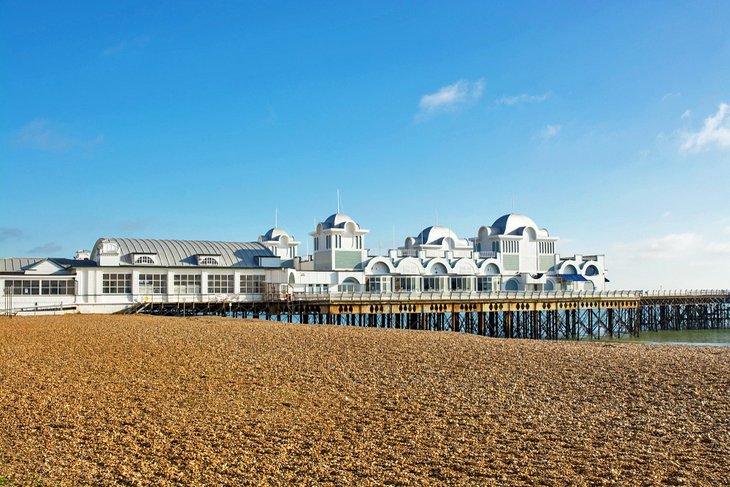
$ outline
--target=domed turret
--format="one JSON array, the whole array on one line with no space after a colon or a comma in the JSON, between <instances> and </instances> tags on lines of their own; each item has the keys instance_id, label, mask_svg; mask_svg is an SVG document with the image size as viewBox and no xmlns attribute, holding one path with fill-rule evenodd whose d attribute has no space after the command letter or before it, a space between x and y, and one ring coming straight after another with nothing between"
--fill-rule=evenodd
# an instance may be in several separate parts
<instances>
[{"instance_id":1,"label":"domed turret","mask_svg":"<svg viewBox=\"0 0 730 487\"><path fill-rule=\"evenodd\" d=\"M339 228L343 228L349 222L353 223L359 227L353 219L346 215L342 213L336 213L329 216L322 224L323 229Z\"/></svg>"},{"instance_id":2,"label":"domed turret","mask_svg":"<svg viewBox=\"0 0 730 487\"><path fill-rule=\"evenodd\" d=\"M537 230L538 228L534 221L530 218L524 215L511 213L498 218L492 225L492 234L500 234L504 235L515 234L520 234L522 229L526 227L531 227Z\"/></svg>"}]
</instances>

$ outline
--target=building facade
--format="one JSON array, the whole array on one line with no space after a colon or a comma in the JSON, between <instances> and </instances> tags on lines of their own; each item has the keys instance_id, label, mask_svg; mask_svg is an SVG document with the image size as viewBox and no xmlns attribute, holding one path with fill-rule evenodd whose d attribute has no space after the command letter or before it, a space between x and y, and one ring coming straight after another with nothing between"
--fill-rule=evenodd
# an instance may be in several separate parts
<instances>
[{"instance_id":1,"label":"building facade","mask_svg":"<svg viewBox=\"0 0 730 487\"><path fill-rule=\"evenodd\" d=\"M604 255L561 256L555 251L558 240L525 215L509 214L498 218L492 225L479 228L474 238L462 239L446 226L430 226L413 237L407 237L402 246L388 251L386 255L370 255L364 242L368 231L347 215L335 213L318 224L311 234L313 255L299 256L299 242L281 228L272 228L253 242L226 242L116 238L100 238L90 251L79 251L74 259L44 258L18 258L0 259L0 284L3 290L3 310L19 312L41 312L61 309L89 313L112 313L140 303L157 302L191 303L263 301L301 295L325 295L335 293L409 293L414 296L432 293L558 292L567 291L587 293L604 290L607 281Z\"/></svg>"}]
</instances>

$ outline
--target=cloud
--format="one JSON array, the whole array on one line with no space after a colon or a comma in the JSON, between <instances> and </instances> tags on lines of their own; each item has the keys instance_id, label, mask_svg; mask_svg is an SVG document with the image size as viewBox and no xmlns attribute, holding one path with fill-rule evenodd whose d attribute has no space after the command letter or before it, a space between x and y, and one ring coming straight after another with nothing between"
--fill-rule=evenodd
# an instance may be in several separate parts
<instances>
[{"instance_id":1,"label":"cloud","mask_svg":"<svg viewBox=\"0 0 730 487\"><path fill-rule=\"evenodd\" d=\"M683 142L680 149L684 152L696 151L713 147L721 149L730 149L730 105L721 102L715 114L706 118L702 129L696 132L683 133Z\"/></svg>"},{"instance_id":2,"label":"cloud","mask_svg":"<svg viewBox=\"0 0 730 487\"><path fill-rule=\"evenodd\" d=\"M497 105L514 105L524 103L537 103L545 101L552 96L552 92L548 92L541 95L531 95L524 93L519 95L511 96L504 96L496 100Z\"/></svg>"},{"instance_id":3,"label":"cloud","mask_svg":"<svg viewBox=\"0 0 730 487\"><path fill-rule=\"evenodd\" d=\"M419 105L419 110L416 116L416 121L421 121L439 113L454 111L470 103L475 102L481 98L484 88L484 80L480 79L473 82L465 80L460 80L450 85L442 87L436 92L422 96Z\"/></svg>"},{"instance_id":4,"label":"cloud","mask_svg":"<svg viewBox=\"0 0 730 487\"><path fill-rule=\"evenodd\" d=\"M689 119L691 116L691 110L687 109L688 110L685 110L681 116L681 119Z\"/></svg>"},{"instance_id":5,"label":"cloud","mask_svg":"<svg viewBox=\"0 0 730 487\"><path fill-rule=\"evenodd\" d=\"M671 99L680 97L682 93L678 92L668 92L663 95L661 100L664 101Z\"/></svg>"},{"instance_id":6,"label":"cloud","mask_svg":"<svg viewBox=\"0 0 730 487\"><path fill-rule=\"evenodd\" d=\"M557 136L561 130L561 125L557 124L549 124L542 129L540 136L542 139L547 140L551 139Z\"/></svg>"},{"instance_id":7,"label":"cloud","mask_svg":"<svg viewBox=\"0 0 730 487\"><path fill-rule=\"evenodd\" d=\"M16 240L22 238L23 234L22 230L16 228L0 227L0 242L4 242L10 240Z\"/></svg>"},{"instance_id":8,"label":"cloud","mask_svg":"<svg viewBox=\"0 0 730 487\"><path fill-rule=\"evenodd\" d=\"M55 242L49 242L28 250L27 252L30 254L40 254L44 256L60 251L63 248Z\"/></svg>"},{"instance_id":9,"label":"cloud","mask_svg":"<svg viewBox=\"0 0 730 487\"><path fill-rule=\"evenodd\" d=\"M50 122L45 119L39 119L30 122L17 131L12 138L13 142L20 146L36 150L50 152L62 152L74 148L91 149L100 144L104 141L104 137L100 135L88 140L83 140L70 137L61 133L51 126Z\"/></svg>"},{"instance_id":10,"label":"cloud","mask_svg":"<svg viewBox=\"0 0 730 487\"><path fill-rule=\"evenodd\" d=\"M617 244L616 249L619 253L630 255L639 260L667 260L692 255L730 255L730 242L724 241L713 241L700 234L691 232L673 233L658 237L626 243Z\"/></svg>"},{"instance_id":11,"label":"cloud","mask_svg":"<svg viewBox=\"0 0 730 487\"><path fill-rule=\"evenodd\" d=\"M132 49L137 49L145 47L149 39L147 36L138 36L133 38L125 40L120 41L113 45L103 50L102 53L103 56L108 57L116 55Z\"/></svg>"}]
</instances>

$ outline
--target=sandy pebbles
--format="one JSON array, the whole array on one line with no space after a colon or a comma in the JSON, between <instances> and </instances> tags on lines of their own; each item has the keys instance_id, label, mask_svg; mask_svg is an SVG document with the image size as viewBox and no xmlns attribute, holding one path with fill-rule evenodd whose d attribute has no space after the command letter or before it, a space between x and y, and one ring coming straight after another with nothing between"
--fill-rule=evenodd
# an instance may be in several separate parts
<instances>
[{"instance_id":1,"label":"sandy pebbles","mask_svg":"<svg viewBox=\"0 0 730 487\"><path fill-rule=\"evenodd\" d=\"M213 318L180 319L138 316L65 316L61 317L0 319L0 481L21 484L240 484L243 479L251 483L384 484L443 483L472 484L730 484L730 348L573 343L491 339L445 332L422 332L297 325Z\"/></svg>"}]
</instances>

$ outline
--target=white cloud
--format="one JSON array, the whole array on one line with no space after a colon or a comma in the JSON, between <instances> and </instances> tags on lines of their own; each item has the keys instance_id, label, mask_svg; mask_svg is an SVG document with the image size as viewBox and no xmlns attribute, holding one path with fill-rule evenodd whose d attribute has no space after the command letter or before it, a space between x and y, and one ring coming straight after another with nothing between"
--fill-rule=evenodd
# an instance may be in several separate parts
<instances>
[{"instance_id":1,"label":"white cloud","mask_svg":"<svg viewBox=\"0 0 730 487\"><path fill-rule=\"evenodd\" d=\"M681 119L689 119L691 116L691 110L687 109L688 110L685 110L681 116Z\"/></svg>"},{"instance_id":2,"label":"white cloud","mask_svg":"<svg viewBox=\"0 0 730 487\"><path fill-rule=\"evenodd\" d=\"M93 139L83 140L75 139L61 133L50 125L49 120L39 119L30 122L17 131L12 139L18 145L40 151L61 152L74 148L91 149L104 141L104 136L97 136Z\"/></svg>"},{"instance_id":3,"label":"white cloud","mask_svg":"<svg viewBox=\"0 0 730 487\"><path fill-rule=\"evenodd\" d=\"M705 119L703 128L696 132L690 132L683 134L683 142L680 148L683 152L696 151L704 149L708 149L714 146L721 149L730 149L730 105L724 103L720 103L717 113Z\"/></svg>"},{"instance_id":4,"label":"white cloud","mask_svg":"<svg viewBox=\"0 0 730 487\"><path fill-rule=\"evenodd\" d=\"M522 103L537 103L545 101L551 97L552 93L548 92L541 95L531 95L524 93L519 95L509 96L504 96L496 100L496 103L502 105L514 105Z\"/></svg>"},{"instance_id":5,"label":"white cloud","mask_svg":"<svg viewBox=\"0 0 730 487\"><path fill-rule=\"evenodd\" d=\"M544 140L548 140L553 138L557 136L561 130L561 125L557 124L551 124L553 125L548 125L543 128L540 135Z\"/></svg>"},{"instance_id":6,"label":"white cloud","mask_svg":"<svg viewBox=\"0 0 730 487\"><path fill-rule=\"evenodd\" d=\"M610 261L610 275L615 289L656 289L660 287L667 289L694 289L727 288L730 283L727 277L730 273L730 242L723 238L711 239L702 234L694 232L672 233L652 238L614 244L607 257Z\"/></svg>"},{"instance_id":7,"label":"white cloud","mask_svg":"<svg viewBox=\"0 0 730 487\"><path fill-rule=\"evenodd\" d=\"M476 102L482 95L484 87L484 80L482 79L472 82L465 80L460 80L450 85L442 87L434 93L423 95L419 103L419 110L416 116L416 120L420 121L442 112L454 111L470 103Z\"/></svg>"}]
</instances>

